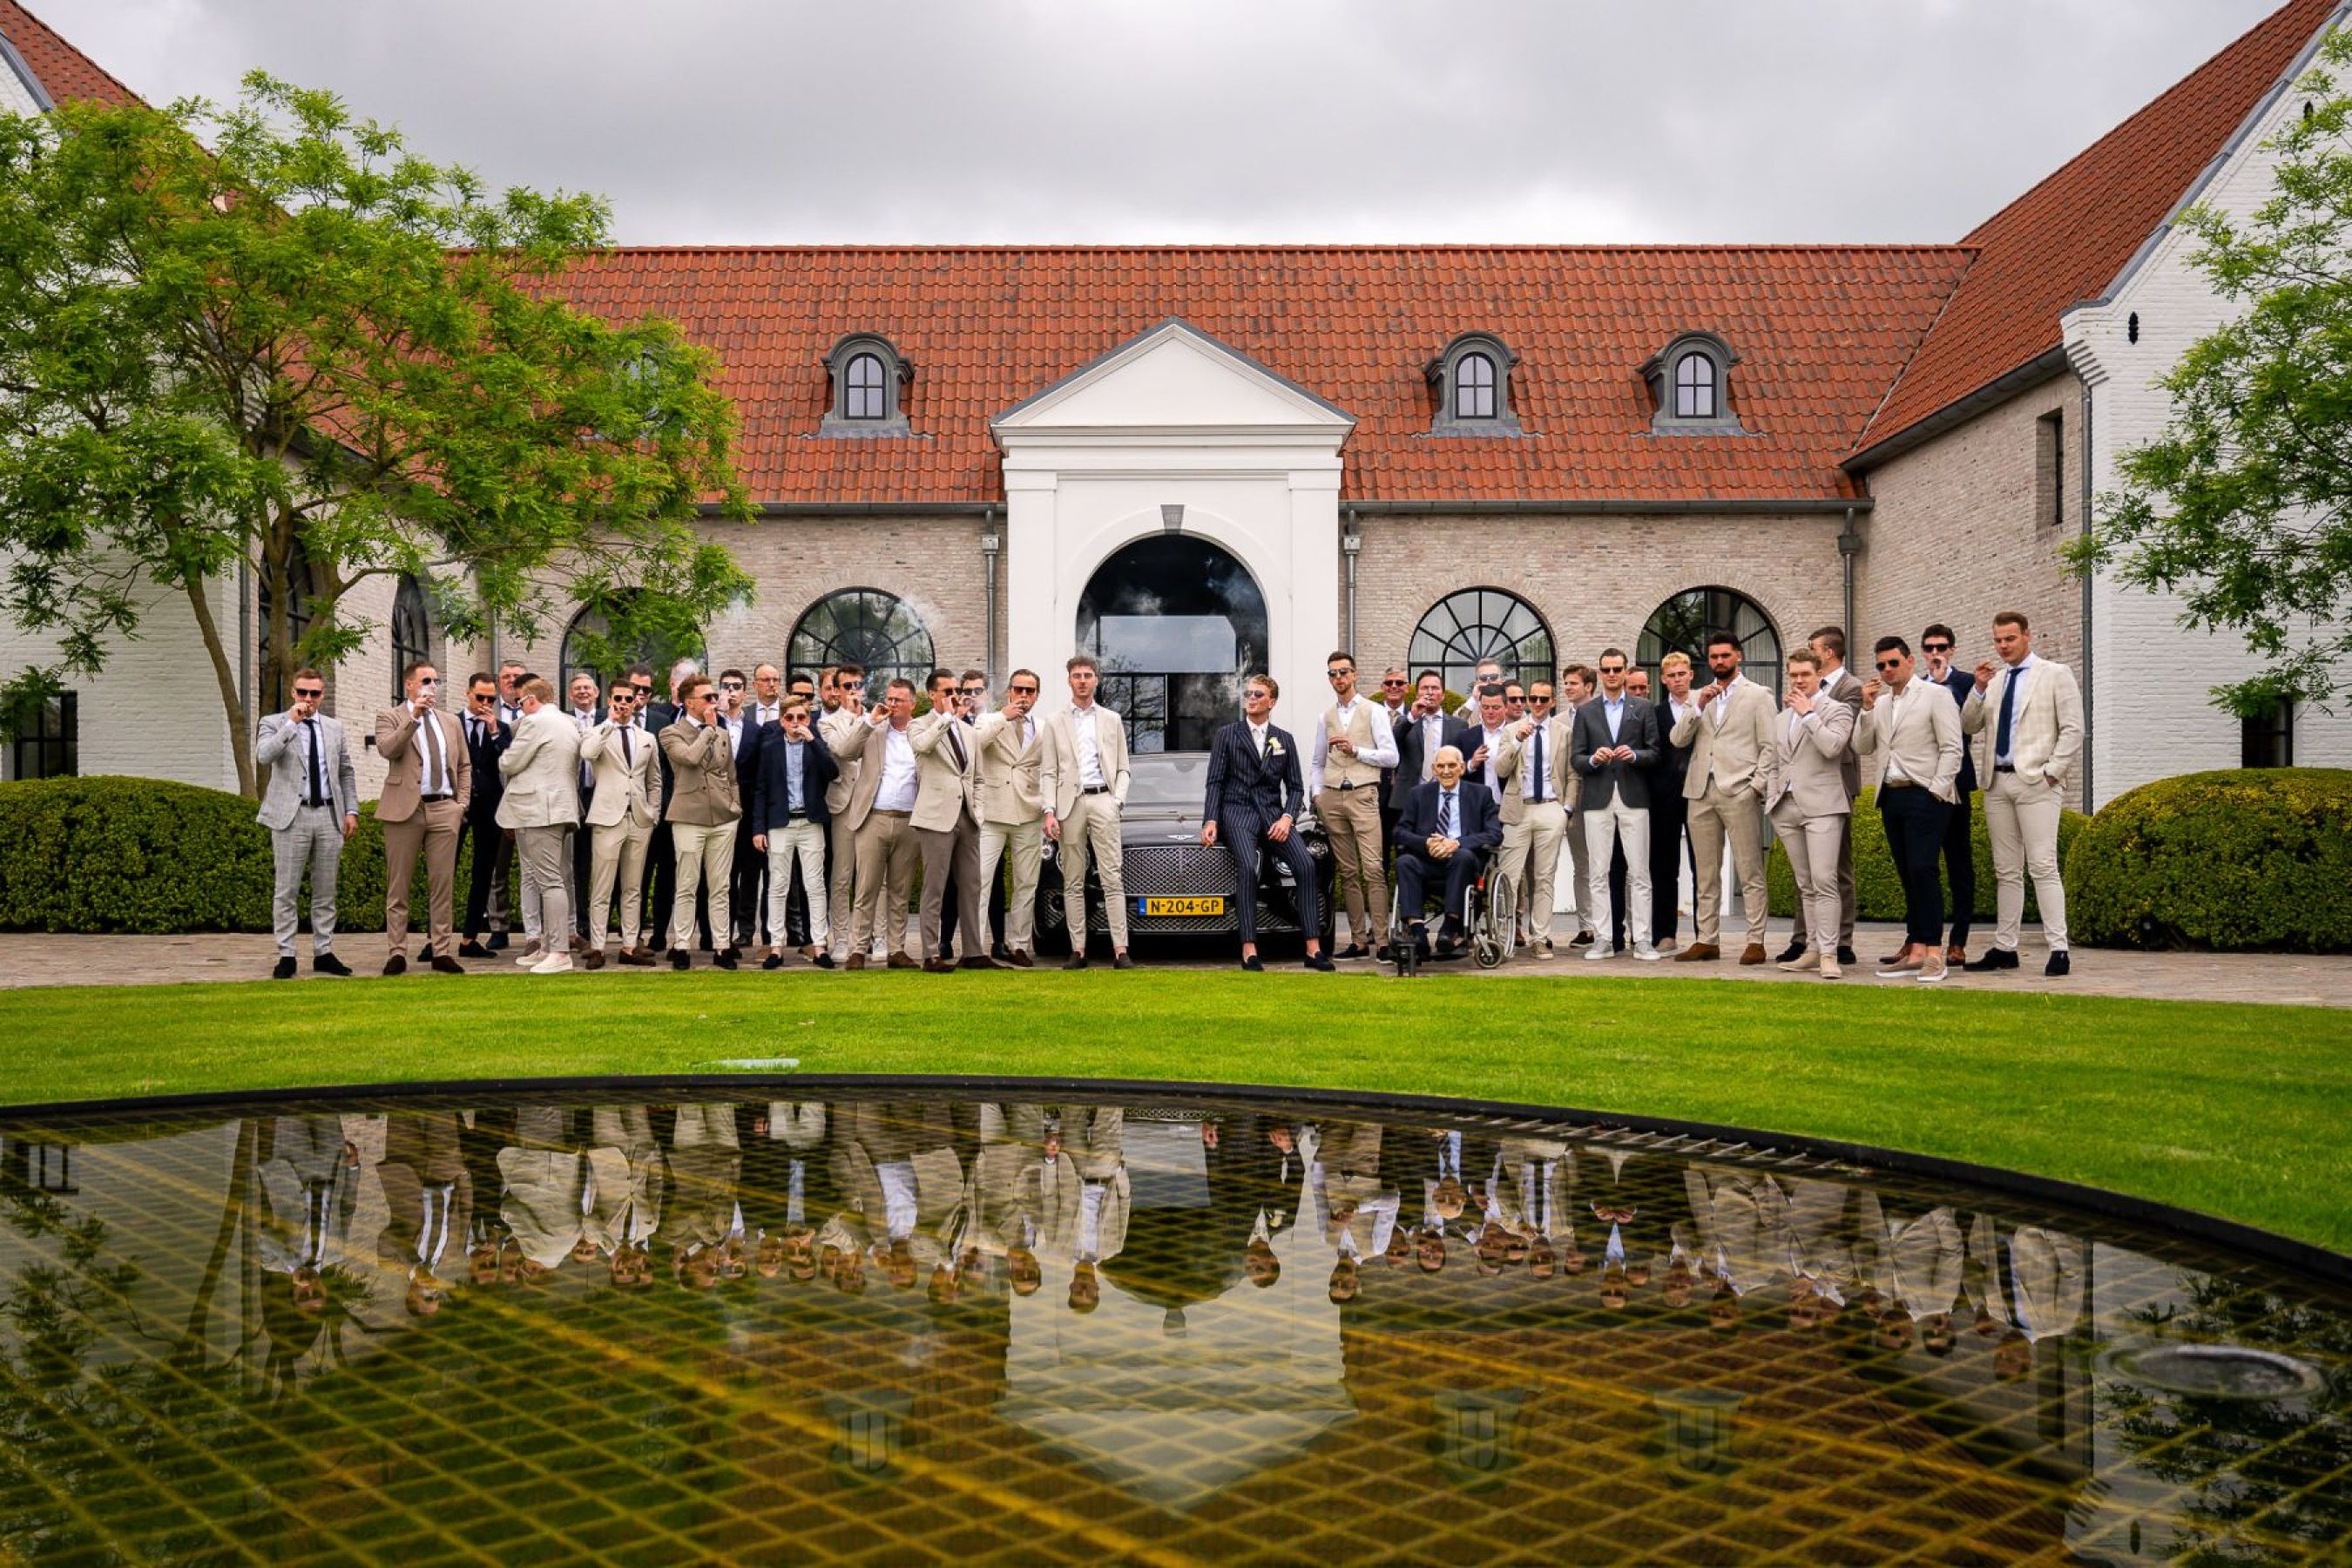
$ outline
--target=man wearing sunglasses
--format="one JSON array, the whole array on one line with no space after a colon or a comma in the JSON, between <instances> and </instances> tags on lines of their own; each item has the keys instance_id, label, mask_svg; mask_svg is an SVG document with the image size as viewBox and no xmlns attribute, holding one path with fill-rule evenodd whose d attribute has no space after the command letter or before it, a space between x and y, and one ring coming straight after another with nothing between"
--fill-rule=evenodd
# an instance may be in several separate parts
<instances>
[{"instance_id":1,"label":"man wearing sunglasses","mask_svg":"<svg viewBox=\"0 0 2352 1568\"><path fill-rule=\"evenodd\" d=\"M1006 901L1006 961L1022 969L1033 966L1035 904L1042 867L1044 803L1040 782L1042 726L1033 713L1042 688L1035 671L1024 668L1011 672L1003 710L979 717L972 730L980 778L982 881L991 889L1000 885L1000 867L1010 858L1011 887Z\"/></svg>"},{"instance_id":2,"label":"man wearing sunglasses","mask_svg":"<svg viewBox=\"0 0 2352 1568\"><path fill-rule=\"evenodd\" d=\"M470 795L471 755L457 719L437 709L441 678L434 665L417 660L402 672L405 700L376 715L376 748L388 768L378 803L386 854L386 931L389 955L383 973L389 976L405 973L410 893L418 853L425 855L428 884L428 945L435 972L459 975L454 915L454 889L457 838Z\"/></svg>"},{"instance_id":3,"label":"man wearing sunglasses","mask_svg":"<svg viewBox=\"0 0 2352 1568\"><path fill-rule=\"evenodd\" d=\"M273 922L278 955L273 978L295 977L299 885L306 869L310 877L314 973L349 976L351 971L333 952L338 873L342 845L358 826L356 774L341 722L318 711L326 688L319 671L305 667L292 677L292 707L262 719L253 756L270 773L256 819L271 832L275 879Z\"/></svg>"},{"instance_id":4,"label":"man wearing sunglasses","mask_svg":"<svg viewBox=\"0 0 2352 1568\"><path fill-rule=\"evenodd\" d=\"M1965 963L1977 889L1972 842L1973 799L1979 787L1974 750L1964 739L1952 810L1948 814L1942 856L1951 900L1946 957L1950 966ZM1950 627L1939 623L1926 627L1921 639L1921 677L1942 684L1962 707L1974 688L1973 676L1957 661L1955 637Z\"/></svg>"},{"instance_id":5,"label":"man wearing sunglasses","mask_svg":"<svg viewBox=\"0 0 2352 1568\"><path fill-rule=\"evenodd\" d=\"M1877 797L1889 850L1906 895L1906 946L1877 972L1885 978L1909 976L1926 984L1943 980L1948 969L1943 938L1943 891L1937 874L1937 858L1956 794L1963 748L1960 709L1946 687L1918 676L1907 642L1891 635L1877 641L1873 658L1877 677L1861 686L1863 714L1854 734L1854 747L1864 752L1883 752L1886 759Z\"/></svg>"}]
</instances>

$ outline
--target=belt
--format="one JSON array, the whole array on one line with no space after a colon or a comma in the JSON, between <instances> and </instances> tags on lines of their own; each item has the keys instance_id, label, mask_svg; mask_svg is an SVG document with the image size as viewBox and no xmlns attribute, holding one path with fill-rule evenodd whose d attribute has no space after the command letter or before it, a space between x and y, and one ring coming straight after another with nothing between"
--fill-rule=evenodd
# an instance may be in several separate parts
<instances>
[{"instance_id":1,"label":"belt","mask_svg":"<svg viewBox=\"0 0 2352 1568\"><path fill-rule=\"evenodd\" d=\"M1998 773L2013 773L2017 771L2014 764L2007 763L1996 763L1994 771Z\"/></svg>"},{"instance_id":2,"label":"belt","mask_svg":"<svg viewBox=\"0 0 2352 1568\"><path fill-rule=\"evenodd\" d=\"M1082 786L1079 793L1086 795L1105 795L1112 793L1110 786L1105 785L1097 786Z\"/></svg>"},{"instance_id":3,"label":"belt","mask_svg":"<svg viewBox=\"0 0 2352 1568\"><path fill-rule=\"evenodd\" d=\"M869 815L894 817L910 817L912 812L908 810L889 810L878 808L870 809Z\"/></svg>"},{"instance_id":4,"label":"belt","mask_svg":"<svg viewBox=\"0 0 2352 1568\"><path fill-rule=\"evenodd\" d=\"M1920 787L1914 780L1882 780L1881 791Z\"/></svg>"},{"instance_id":5,"label":"belt","mask_svg":"<svg viewBox=\"0 0 2352 1568\"><path fill-rule=\"evenodd\" d=\"M421 803L433 803L455 799L454 792L430 795L421 795L419 798Z\"/></svg>"},{"instance_id":6,"label":"belt","mask_svg":"<svg viewBox=\"0 0 2352 1568\"><path fill-rule=\"evenodd\" d=\"M1374 787L1370 782L1350 783L1326 784L1323 787L1340 792L1348 792L1361 788Z\"/></svg>"}]
</instances>

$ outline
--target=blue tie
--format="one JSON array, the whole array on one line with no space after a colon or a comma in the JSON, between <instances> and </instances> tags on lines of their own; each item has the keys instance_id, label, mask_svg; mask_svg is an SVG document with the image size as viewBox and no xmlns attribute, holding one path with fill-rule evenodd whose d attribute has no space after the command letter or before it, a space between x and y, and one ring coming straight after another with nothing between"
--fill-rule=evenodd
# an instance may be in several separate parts
<instances>
[{"instance_id":1,"label":"blue tie","mask_svg":"<svg viewBox=\"0 0 2352 1568\"><path fill-rule=\"evenodd\" d=\"M1441 795L1441 807L1439 829L1441 837L1451 839L1458 837L1454 824L1455 796L1454 791L1444 791Z\"/></svg>"},{"instance_id":2,"label":"blue tie","mask_svg":"<svg viewBox=\"0 0 2352 1568\"><path fill-rule=\"evenodd\" d=\"M2005 679L2003 697L1997 723L1995 753L1997 761L2007 757L2011 754L2014 699L2021 667L2011 668Z\"/></svg>"}]
</instances>

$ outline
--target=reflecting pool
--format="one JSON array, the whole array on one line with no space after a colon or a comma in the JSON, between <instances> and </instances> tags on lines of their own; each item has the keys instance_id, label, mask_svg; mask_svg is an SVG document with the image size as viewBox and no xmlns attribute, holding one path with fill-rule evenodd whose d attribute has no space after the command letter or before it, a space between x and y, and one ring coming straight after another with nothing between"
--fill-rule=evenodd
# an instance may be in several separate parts
<instances>
[{"instance_id":1,"label":"reflecting pool","mask_svg":"<svg viewBox=\"0 0 2352 1568\"><path fill-rule=\"evenodd\" d=\"M1475 1114L1245 1097L1027 1100L766 1079L712 1090L611 1087L522 1100L415 1096L0 1123L0 1561L436 1561L1601 1562L2345 1562L2352 1542L2352 1293L2319 1277L2040 1200L1691 1136Z\"/></svg>"}]
</instances>

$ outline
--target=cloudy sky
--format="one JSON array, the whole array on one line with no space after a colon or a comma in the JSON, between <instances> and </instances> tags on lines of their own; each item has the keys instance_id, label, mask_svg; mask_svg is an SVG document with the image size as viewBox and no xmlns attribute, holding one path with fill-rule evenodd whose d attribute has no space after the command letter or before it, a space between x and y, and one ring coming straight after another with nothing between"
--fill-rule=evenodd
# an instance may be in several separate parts
<instances>
[{"instance_id":1,"label":"cloudy sky","mask_svg":"<svg viewBox=\"0 0 2352 1568\"><path fill-rule=\"evenodd\" d=\"M152 101L186 93L227 97L248 68L341 92L362 113L399 124L425 155L469 163L493 182L603 192L626 242L886 242L1952 240L2274 8L2270 0L30 0L31 8Z\"/></svg>"}]
</instances>

